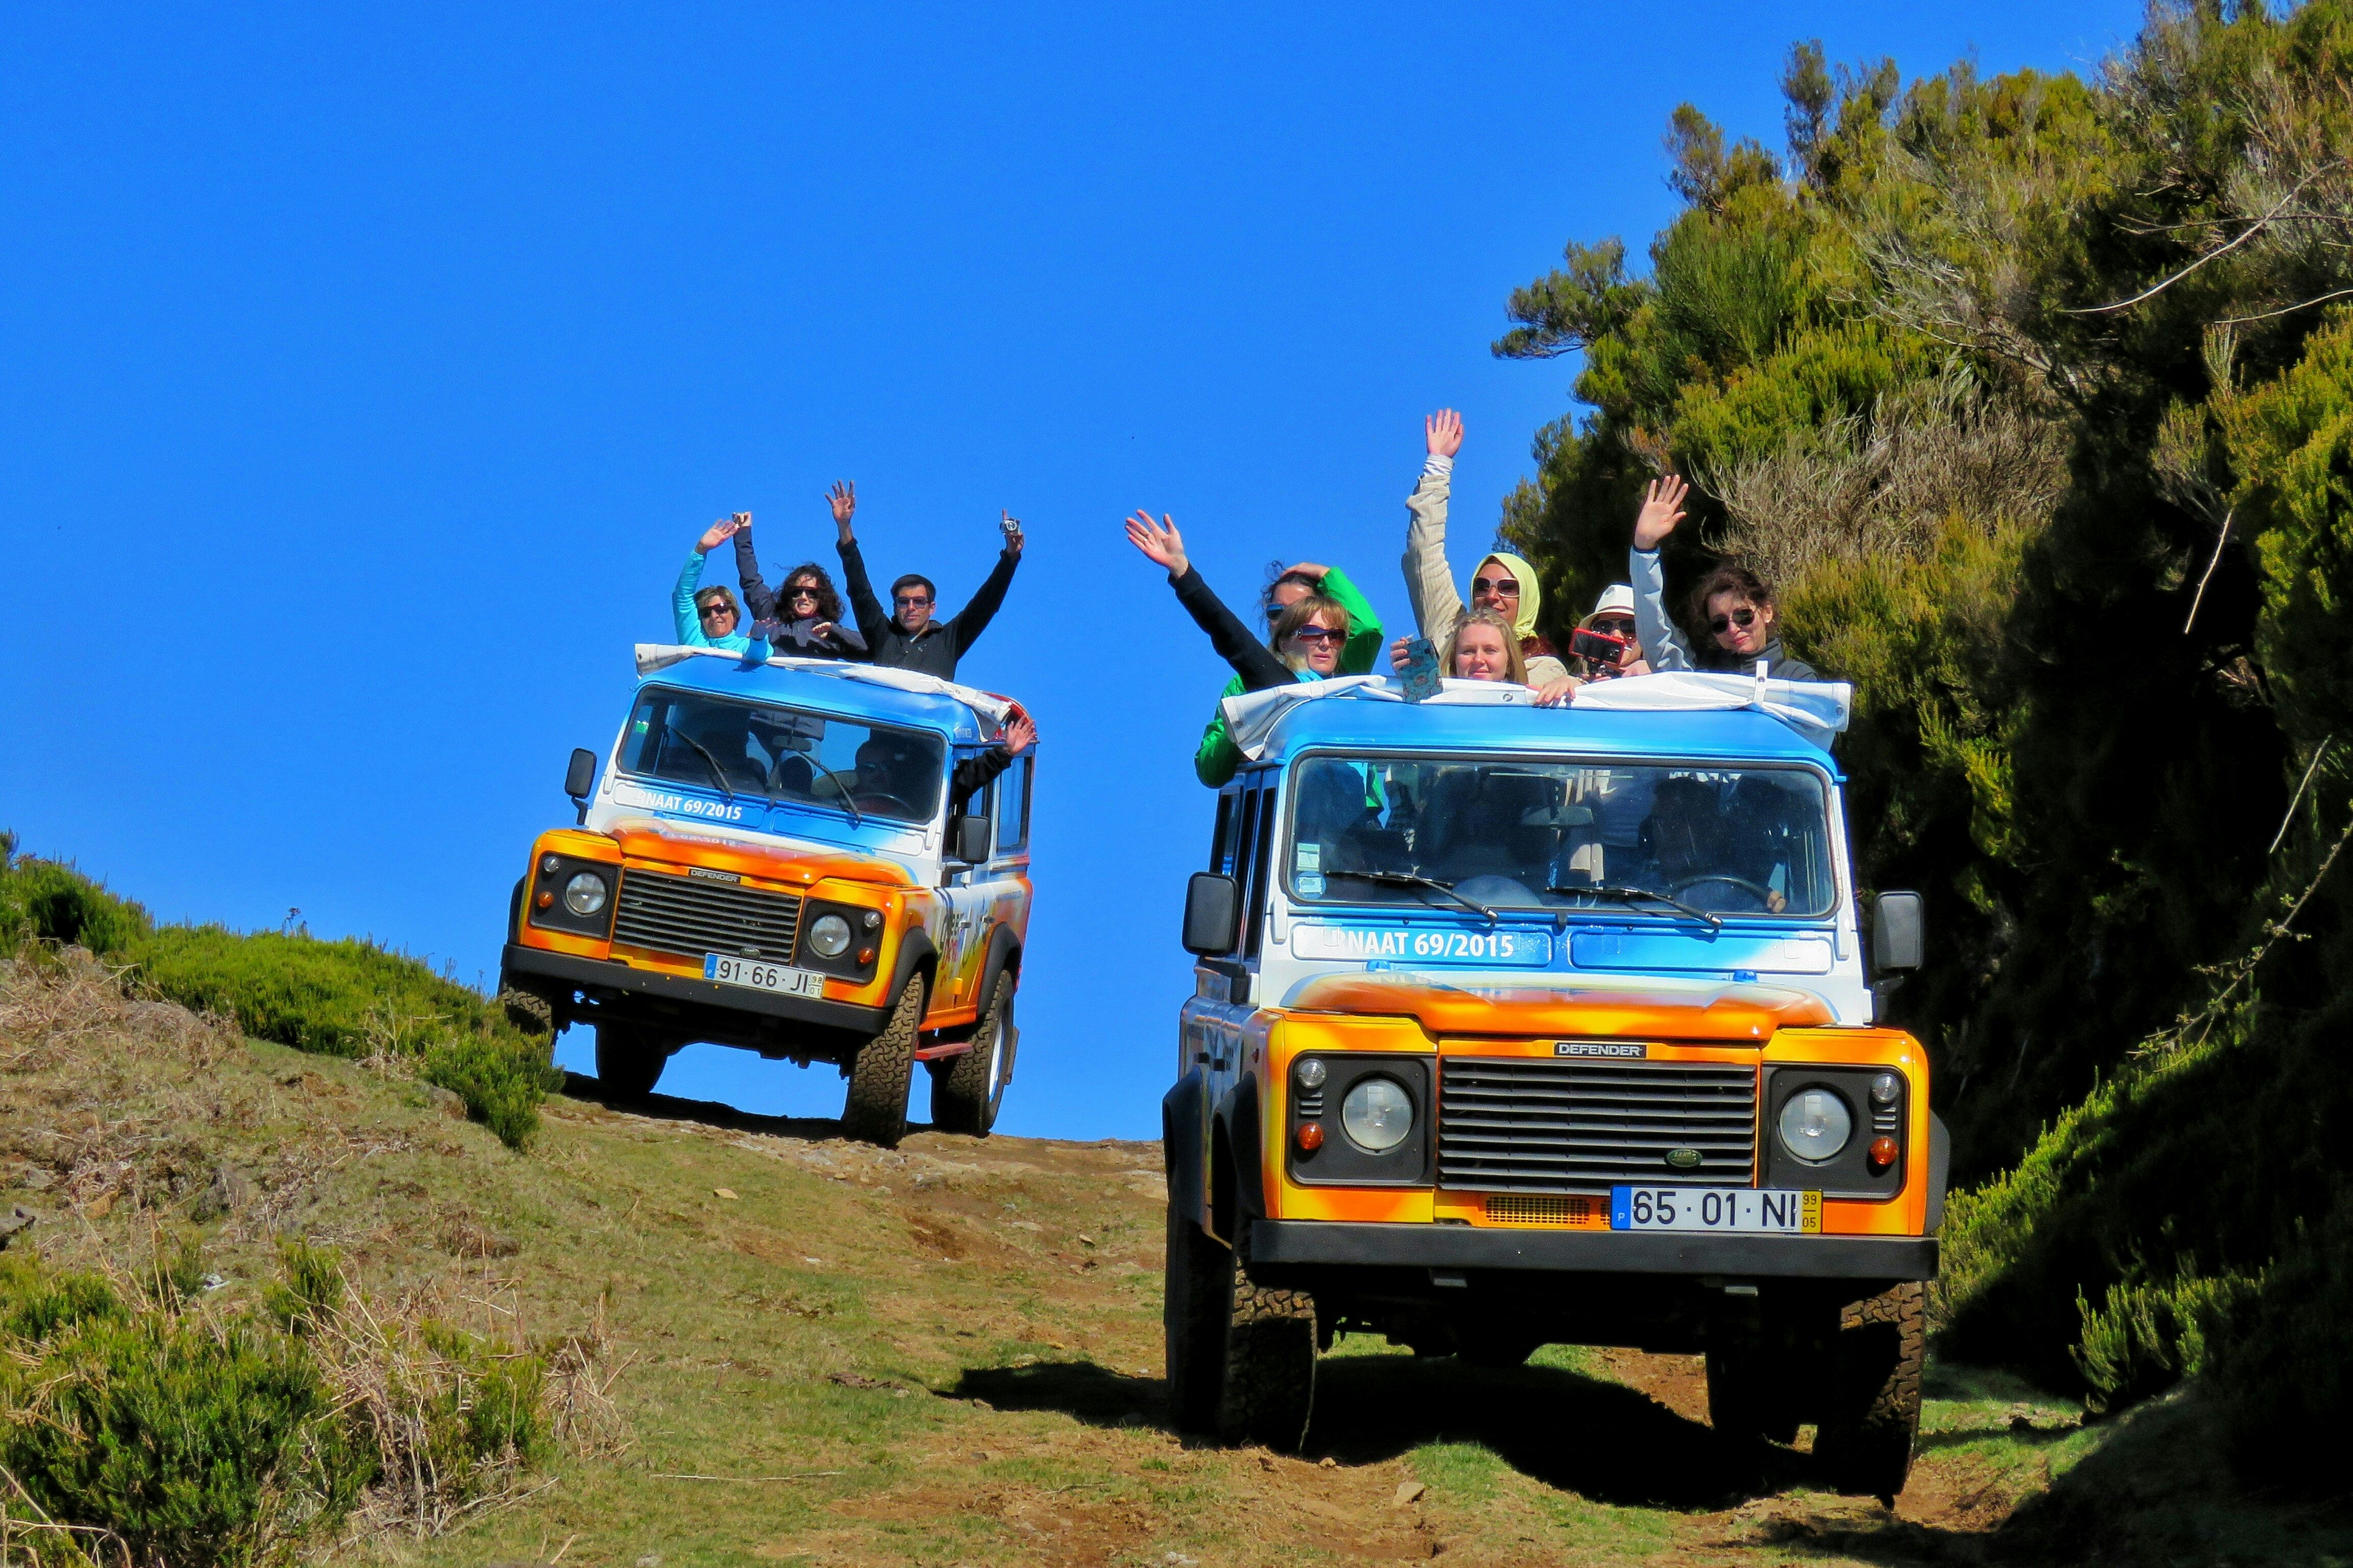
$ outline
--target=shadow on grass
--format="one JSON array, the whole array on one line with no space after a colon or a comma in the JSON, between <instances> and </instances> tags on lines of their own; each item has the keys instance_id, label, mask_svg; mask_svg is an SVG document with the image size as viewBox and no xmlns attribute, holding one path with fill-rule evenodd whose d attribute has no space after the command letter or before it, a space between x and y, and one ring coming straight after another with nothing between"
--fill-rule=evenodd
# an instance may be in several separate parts
<instances>
[{"instance_id":1,"label":"shadow on grass","mask_svg":"<svg viewBox=\"0 0 2353 1568\"><path fill-rule=\"evenodd\" d=\"M1339 1355L1319 1360L1314 1415L1300 1457L1353 1466L1382 1463L1430 1443L1479 1444L1534 1479L1601 1502L1684 1509L1725 1507L1812 1479L1810 1459L1788 1450L1758 1450L1719 1442L1713 1432L1621 1384L1535 1365L1500 1372L1472 1367L1453 1359L1419 1359L1400 1355ZM1092 1426L1168 1426L1165 1380L1131 1375L1083 1361L968 1369L948 1393L954 1397L984 1400L999 1410L1057 1410Z\"/></svg>"},{"instance_id":2,"label":"shadow on grass","mask_svg":"<svg viewBox=\"0 0 2353 1568\"><path fill-rule=\"evenodd\" d=\"M723 1130L805 1141L838 1140L843 1136L840 1121L835 1119L773 1117L746 1112L720 1102L674 1097L656 1092L637 1099L608 1091L600 1079L567 1070L562 1093L568 1098L592 1103L620 1113L695 1122ZM930 1123L909 1121L909 1133L932 1131Z\"/></svg>"}]
</instances>

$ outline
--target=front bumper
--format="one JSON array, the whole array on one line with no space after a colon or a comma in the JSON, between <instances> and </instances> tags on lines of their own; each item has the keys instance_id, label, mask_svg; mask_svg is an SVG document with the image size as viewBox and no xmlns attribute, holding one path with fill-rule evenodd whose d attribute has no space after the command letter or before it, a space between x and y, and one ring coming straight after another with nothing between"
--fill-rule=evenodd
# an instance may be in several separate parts
<instances>
[{"instance_id":1,"label":"front bumper","mask_svg":"<svg viewBox=\"0 0 2353 1568\"><path fill-rule=\"evenodd\" d=\"M787 996L700 979L639 969L614 961L590 959L510 943L503 948L502 963L507 973L547 977L583 990L628 993L670 1002L772 1017L871 1036L881 1033L889 1014L884 1007Z\"/></svg>"},{"instance_id":2,"label":"front bumper","mask_svg":"<svg viewBox=\"0 0 2353 1568\"><path fill-rule=\"evenodd\" d=\"M1467 1269L1827 1279L1925 1280L1937 1273L1939 1245L1935 1237L1855 1236L1717 1236L1591 1231L1537 1231L1430 1224L1253 1220L1247 1228L1247 1260L1252 1265L1311 1265L1422 1268L1455 1271Z\"/></svg>"}]
</instances>

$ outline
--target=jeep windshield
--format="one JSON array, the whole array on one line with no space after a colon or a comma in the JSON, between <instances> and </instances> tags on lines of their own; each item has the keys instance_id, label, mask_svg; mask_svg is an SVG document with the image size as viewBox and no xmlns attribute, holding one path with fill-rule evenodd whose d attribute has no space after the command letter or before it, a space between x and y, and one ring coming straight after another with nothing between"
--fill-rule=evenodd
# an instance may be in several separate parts
<instances>
[{"instance_id":1,"label":"jeep windshield","mask_svg":"<svg viewBox=\"0 0 2353 1568\"><path fill-rule=\"evenodd\" d=\"M623 773L723 795L742 804L786 804L905 822L930 823L938 807L946 769L944 739L934 734L867 723L791 708L755 704L675 689L650 688L641 692L629 721L619 763Z\"/></svg>"},{"instance_id":2,"label":"jeep windshield","mask_svg":"<svg viewBox=\"0 0 2353 1568\"><path fill-rule=\"evenodd\" d=\"M1306 757L1292 770L1292 830L1283 868L1291 899L1301 903L1409 905L1461 910L1467 901L1491 910L1607 910L1613 918L1824 917L1835 907L1836 889L1825 786L1817 773L1797 767L1650 764L1324 754Z\"/></svg>"}]
</instances>

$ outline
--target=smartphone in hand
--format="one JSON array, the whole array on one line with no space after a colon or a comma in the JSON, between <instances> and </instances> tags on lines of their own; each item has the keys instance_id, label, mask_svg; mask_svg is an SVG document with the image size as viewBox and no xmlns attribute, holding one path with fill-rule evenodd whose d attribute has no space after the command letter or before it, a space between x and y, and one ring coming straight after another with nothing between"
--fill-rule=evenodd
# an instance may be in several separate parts
<instances>
[{"instance_id":1,"label":"smartphone in hand","mask_svg":"<svg viewBox=\"0 0 2353 1568\"><path fill-rule=\"evenodd\" d=\"M1405 700L1409 702L1419 702L1438 694L1441 689L1439 658L1433 643L1428 637L1417 637L1407 640L1407 660L1401 677Z\"/></svg>"}]
</instances>

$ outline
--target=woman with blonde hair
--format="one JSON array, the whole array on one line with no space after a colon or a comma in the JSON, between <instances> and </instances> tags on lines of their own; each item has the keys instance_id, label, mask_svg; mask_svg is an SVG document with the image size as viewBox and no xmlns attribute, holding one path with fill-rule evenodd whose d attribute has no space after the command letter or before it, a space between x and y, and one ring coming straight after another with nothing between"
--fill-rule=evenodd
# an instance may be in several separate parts
<instances>
[{"instance_id":1,"label":"woman with blonde hair","mask_svg":"<svg viewBox=\"0 0 2353 1568\"><path fill-rule=\"evenodd\" d=\"M1475 607L1461 616L1441 656L1440 671L1444 678L1530 685L1527 662L1513 622L1500 610ZM1536 704L1552 707L1571 700L1581 681L1564 676L1547 681L1537 690ZM1408 662L1408 639L1398 638L1391 647L1392 667L1402 673Z\"/></svg>"}]
</instances>

